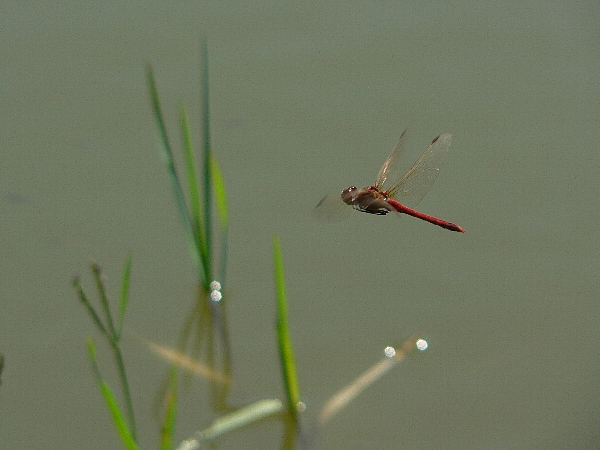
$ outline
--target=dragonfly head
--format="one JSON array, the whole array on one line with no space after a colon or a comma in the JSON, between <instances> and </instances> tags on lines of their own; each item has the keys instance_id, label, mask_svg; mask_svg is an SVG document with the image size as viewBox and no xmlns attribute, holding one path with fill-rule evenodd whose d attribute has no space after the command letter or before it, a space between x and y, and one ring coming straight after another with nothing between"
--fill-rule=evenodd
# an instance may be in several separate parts
<instances>
[{"instance_id":1,"label":"dragonfly head","mask_svg":"<svg viewBox=\"0 0 600 450\"><path fill-rule=\"evenodd\" d=\"M348 188L343 190L341 194L341 197L344 202L349 205L353 205L354 202L357 194L358 189L354 186L352 186Z\"/></svg>"}]
</instances>

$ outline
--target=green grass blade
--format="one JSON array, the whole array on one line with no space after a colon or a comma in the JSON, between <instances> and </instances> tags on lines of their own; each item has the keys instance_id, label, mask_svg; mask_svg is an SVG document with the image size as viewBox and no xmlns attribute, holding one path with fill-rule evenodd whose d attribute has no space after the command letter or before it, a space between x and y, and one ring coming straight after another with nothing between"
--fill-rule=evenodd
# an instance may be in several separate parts
<instances>
[{"instance_id":1,"label":"green grass blade","mask_svg":"<svg viewBox=\"0 0 600 450\"><path fill-rule=\"evenodd\" d=\"M131 269L132 259L131 253L126 259L124 269L121 286L120 304L119 311L117 333L117 339L119 339L121 334L123 323L128 301Z\"/></svg>"},{"instance_id":2,"label":"green grass blade","mask_svg":"<svg viewBox=\"0 0 600 450\"><path fill-rule=\"evenodd\" d=\"M213 188L215 196L216 202L221 244L221 255L220 268L218 273L219 279L223 282L225 278L225 274L227 265L228 243L228 213L227 200L225 186L218 162L214 154L211 154L211 171L213 183Z\"/></svg>"},{"instance_id":3,"label":"green grass blade","mask_svg":"<svg viewBox=\"0 0 600 450\"><path fill-rule=\"evenodd\" d=\"M151 64L147 62L146 71L147 82L151 99L152 107L155 118L157 122L158 129L162 144L162 147L165 153L165 156L169 163L173 161L173 154L170 143L161 107L153 68Z\"/></svg>"},{"instance_id":4,"label":"green grass blade","mask_svg":"<svg viewBox=\"0 0 600 450\"><path fill-rule=\"evenodd\" d=\"M97 366L96 359L96 351L94 342L92 338L88 338L87 342L87 346L88 352L94 373L96 375L97 379L101 379L101 377Z\"/></svg>"},{"instance_id":5,"label":"green grass blade","mask_svg":"<svg viewBox=\"0 0 600 450\"><path fill-rule=\"evenodd\" d=\"M186 172L187 176L188 194L190 201L191 214L194 219L201 219L202 215L199 197L199 179L197 171L197 165L190 131L188 115L184 104L182 103L180 107L179 116L184 151Z\"/></svg>"},{"instance_id":6,"label":"green grass blade","mask_svg":"<svg viewBox=\"0 0 600 450\"><path fill-rule=\"evenodd\" d=\"M285 281L280 240L276 234L273 240L274 266L277 303L277 332L280 356L281 357L282 369L288 402L288 408L292 416L297 420L297 408L300 402L300 397L292 343L287 320L287 305Z\"/></svg>"},{"instance_id":7,"label":"green grass blade","mask_svg":"<svg viewBox=\"0 0 600 450\"><path fill-rule=\"evenodd\" d=\"M121 353L120 348L116 342L113 346L113 351L117 366L127 413L129 421L131 431L134 438L136 437L136 431L135 418L132 400L125 369L123 358Z\"/></svg>"},{"instance_id":8,"label":"green grass blade","mask_svg":"<svg viewBox=\"0 0 600 450\"><path fill-rule=\"evenodd\" d=\"M77 292L79 298L90 315L93 321L99 329L103 335L108 335L107 329L102 322L100 318L91 304L85 293L78 277L75 277L72 283Z\"/></svg>"},{"instance_id":9,"label":"green grass blade","mask_svg":"<svg viewBox=\"0 0 600 450\"><path fill-rule=\"evenodd\" d=\"M88 351L92 365L93 370L97 380L102 395L112 417L118 434L126 448L130 450L137 450L138 448L136 441L129 429L117 403L116 399L109 386L101 377L96 361L95 354L95 347L91 338L88 341Z\"/></svg>"},{"instance_id":10,"label":"green grass blade","mask_svg":"<svg viewBox=\"0 0 600 450\"><path fill-rule=\"evenodd\" d=\"M208 257L206 247L204 217L204 212L200 200L199 183L199 179L195 154L193 147L187 112L184 104L182 104L180 110L180 123L185 161L185 165L187 178L187 192L189 200L190 210L189 214L191 221L194 240L195 248L198 253L198 257L202 262L202 266L204 270L203 276L206 281L210 278L206 270Z\"/></svg>"},{"instance_id":11,"label":"green grass blade","mask_svg":"<svg viewBox=\"0 0 600 450\"><path fill-rule=\"evenodd\" d=\"M129 429L135 441L136 431L134 412L123 360L119 345L119 341L120 337L114 327L108 301L100 266L94 263L92 266L93 275L99 291L100 300L105 310L109 327L105 327L91 305L80 284L77 277L73 283L78 292L80 298L95 322L108 342L115 358L121 384L129 422ZM130 257L125 266L125 272L122 287L122 292L127 292L128 288L130 268ZM90 341L88 347L94 370L97 377L101 379L98 369L95 362L95 350L92 342ZM122 318L124 314L124 307L122 312L120 311L119 327L122 327Z\"/></svg>"},{"instance_id":12,"label":"green grass blade","mask_svg":"<svg viewBox=\"0 0 600 450\"><path fill-rule=\"evenodd\" d=\"M133 450L137 450L138 446L128 428L125 420L120 410L115 398L110 389L107 383L100 379L99 386L103 396L111 414L118 434L126 448Z\"/></svg>"},{"instance_id":13,"label":"green grass blade","mask_svg":"<svg viewBox=\"0 0 600 450\"><path fill-rule=\"evenodd\" d=\"M169 384L168 391L166 397L166 409L165 416L161 431L161 441L160 450L170 450L173 446L173 438L176 420L177 390L177 369L174 365L172 369Z\"/></svg>"},{"instance_id":14,"label":"green grass blade","mask_svg":"<svg viewBox=\"0 0 600 450\"><path fill-rule=\"evenodd\" d=\"M211 209L212 195L211 153L210 132L210 112L209 89L208 52L206 39L202 37L201 44L201 106L202 136L202 141L204 172L204 219L205 229L204 233L207 258L206 260L205 273L209 275L205 278L209 284L212 274L212 267L210 267L212 259L212 244L211 219L212 213Z\"/></svg>"},{"instance_id":15,"label":"green grass blade","mask_svg":"<svg viewBox=\"0 0 600 450\"><path fill-rule=\"evenodd\" d=\"M226 193L225 186L218 162L215 156L211 154L210 162L211 166L211 170L213 185L213 187L215 194L220 230L226 231L228 227L228 213Z\"/></svg>"},{"instance_id":16,"label":"green grass blade","mask_svg":"<svg viewBox=\"0 0 600 450\"><path fill-rule=\"evenodd\" d=\"M178 176L171 146L168 137L165 123L160 104L154 73L152 66L148 63L146 68L147 80L153 111L157 124L162 143L162 153L168 172L179 213L182 220L191 250L193 262L197 270L197 272L203 284L209 282L205 279L203 267L194 235L192 222L188 211L182 186Z\"/></svg>"},{"instance_id":17,"label":"green grass blade","mask_svg":"<svg viewBox=\"0 0 600 450\"><path fill-rule=\"evenodd\" d=\"M106 318L107 327L109 334L109 340L115 338L117 334L115 329L111 311L110 312L110 308L102 274L102 270L99 264L95 263L92 263L92 270L94 278L97 288L101 304Z\"/></svg>"}]
</instances>

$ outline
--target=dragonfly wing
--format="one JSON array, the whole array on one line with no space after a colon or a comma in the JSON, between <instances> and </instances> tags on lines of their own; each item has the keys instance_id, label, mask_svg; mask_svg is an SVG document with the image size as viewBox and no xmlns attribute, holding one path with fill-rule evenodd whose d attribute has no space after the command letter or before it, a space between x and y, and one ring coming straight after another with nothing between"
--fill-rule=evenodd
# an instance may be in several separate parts
<instances>
[{"instance_id":1,"label":"dragonfly wing","mask_svg":"<svg viewBox=\"0 0 600 450\"><path fill-rule=\"evenodd\" d=\"M409 208L414 208L426 194L434 183L445 158L451 146L452 134L442 134L433 140L429 146L424 151L409 171L393 186L388 191L388 195Z\"/></svg>"},{"instance_id":2,"label":"dragonfly wing","mask_svg":"<svg viewBox=\"0 0 600 450\"><path fill-rule=\"evenodd\" d=\"M312 216L317 219L331 222L335 222L345 220L350 214L352 210L350 207L343 202L339 194L328 194L319 202L313 210Z\"/></svg>"},{"instance_id":3,"label":"dragonfly wing","mask_svg":"<svg viewBox=\"0 0 600 450\"><path fill-rule=\"evenodd\" d=\"M391 153L380 169L377 176L375 186L382 188L386 180L390 176L394 182L394 175L400 175L395 173L397 170L404 150L407 137L407 130L405 130L400 137Z\"/></svg>"}]
</instances>

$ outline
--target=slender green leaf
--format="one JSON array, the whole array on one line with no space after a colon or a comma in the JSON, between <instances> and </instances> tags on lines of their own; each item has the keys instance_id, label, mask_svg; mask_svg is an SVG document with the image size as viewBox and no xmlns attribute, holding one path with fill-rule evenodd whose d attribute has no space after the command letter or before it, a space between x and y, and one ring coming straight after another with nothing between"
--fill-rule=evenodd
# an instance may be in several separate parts
<instances>
[{"instance_id":1,"label":"slender green leaf","mask_svg":"<svg viewBox=\"0 0 600 450\"><path fill-rule=\"evenodd\" d=\"M187 112L183 103L180 109L180 122L187 179L187 190L190 208L189 215L191 223L195 247L201 261L204 271L204 279L208 280L208 273L205 272L208 265L208 256L206 246L204 218L203 219L204 212L200 201L199 182L196 159L193 147Z\"/></svg>"},{"instance_id":2,"label":"slender green leaf","mask_svg":"<svg viewBox=\"0 0 600 450\"><path fill-rule=\"evenodd\" d=\"M217 159L212 153L210 161L211 165L211 171L218 215L219 223L221 230L226 231L228 227L228 214L226 192L222 174Z\"/></svg>"},{"instance_id":3,"label":"slender green leaf","mask_svg":"<svg viewBox=\"0 0 600 450\"><path fill-rule=\"evenodd\" d=\"M129 429L125 420L121 412L115 397L112 392L109 386L102 378L97 365L95 354L96 356L95 346L92 339L88 338L88 351L92 365L92 368L102 395L112 417L118 434L126 448L132 450L137 450L138 448L136 441Z\"/></svg>"},{"instance_id":4,"label":"slender green leaf","mask_svg":"<svg viewBox=\"0 0 600 450\"><path fill-rule=\"evenodd\" d=\"M169 386L166 398L166 410L161 432L161 441L160 450L170 450L173 446L173 438L176 420L177 380L177 368L173 365L169 382Z\"/></svg>"},{"instance_id":5,"label":"slender green leaf","mask_svg":"<svg viewBox=\"0 0 600 450\"><path fill-rule=\"evenodd\" d=\"M221 246L221 256L220 266L218 274L219 279L223 281L225 278L227 264L228 246L228 216L227 199L224 181L222 175L218 162L215 156L211 152L211 171L213 183L213 188L215 195L220 232Z\"/></svg>"},{"instance_id":6,"label":"slender green leaf","mask_svg":"<svg viewBox=\"0 0 600 450\"><path fill-rule=\"evenodd\" d=\"M130 391L126 374L125 367L123 359L120 348L117 343L113 345L113 352L116 362L120 380L127 413L129 421L130 427L131 432L134 438L136 438L136 432L135 417L133 407L132 399Z\"/></svg>"},{"instance_id":7,"label":"slender green leaf","mask_svg":"<svg viewBox=\"0 0 600 450\"><path fill-rule=\"evenodd\" d=\"M94 309L90 302L85 293L78 277L75 277L72 283L76 290L79 298L90 315L93 321L97 326L100 330L103 335L107 335L107 331L100 318Z\"/></svg>"},{"instance_id":8,"label":"slender green leaf","mask_svg":"<svg viewBox=\"0 0 600 450\"><path fill-rule=\"evenodd\" d=\"M190 248L193 261L202 284L208 284L208 277L205 276L206 271L201 256L198 251L199 247L193 229L193 224L188 211L182 186L177 172L171 145L170 145L164 120L160 104L154 73L151 64L147 64L147 80L154 114L162 141L162 152L171 183L173 193L175 197L179 213L182 220Z\"/></svg>"},{"instance_id":9,"label":"slender green leaf","mask_svg":"<svg viewBox=\"0 0 600 450\"><path fill-rule=\"evenodd\" d=\"M156 120L160 136L162 143L162 147L165 153L164 156L169 164L173 162L172 151L160 103L156 82L152 65L147 62L146 69L146 73L148 86L151 98L153 112Z\"/></svg>"},{"instance_id":10,"label":"slender green leaf","mask_svg":"<svg viewBox=\"0 0 600 450\"><path fill-rule=\"evenodd\" d=\"M100 379L99 386L103 396L113 419L118 434L126 448L133 450L139 449L130 431L113 394L108 384L104 381Z\"/></svg>"},{"instance_id":11,"label":"slender green leaf","mask_svg":"<svg viewBox=\"0 0 600 450\"><path fill-rule=\"evenodd\" d=\"M131 253L126 259L124 269L121 286L120 304L118 321L117 338L120 338L122 330L123 323L128 301L132 258Z\"/></svg>"},{"instance_id":12,"label":"slender green leaf","mask_svg":"<svg viewBox=\"0 0 600 450\"><path fill-rule=\"evenodd\" d=\"M95 345L92 338L90 337L87 341L87 347L90 360L92 364L92 368L97 378L100 379L101 377L97 366L96 359L96 354Z\"/></svg>"},{"instance_id":13,"label":"slender green leaf","mask_svg":"<svg viewBox=\"0 0 600 450\"><path fill-rule=\"evenodd\" d=\"M182 102L180 109L180 123L185 161L185 165L187 177L187 187L190 209L190 215L194 224L194 235L201 235L196 237L198 242L202 242L204 233L202 221L203 211L200 203L199 184L199 178L197 170L197 164L192 142L191 134L189 126L189 120L185 106Z\"/></svg>"},{"instance_id":14,"label":"slender green leaf","mask_svg":"<svg viewBox=\"0 0 600 450\"><path fill-rule=\"evenodd\" d=\"M297 409L300 403L300 396L292 343L287 320L287 304L285 282L280 239L276 234L273 240L274 266L277 303L277 333L284 380L288 402L288 408L292 416L297 420Z\"/></svg>"},{"instance_id":15,"label":"slender green leaf","mask_svg":"<svg viewBox=\"0 0 600 450\"><path fill-rule=\"evenodd\" d=\"M208 65L208 51L206 39L202 37L201 44L201 105L202 139L204 174L204 220L205 230L204 234L206 251L207 257L204 265L206 288L212 277L212 242L211 219L212 213L211 209L212 195L211 155L210 126L209 76Z\"/></svg>"},{"instance_id":16,"label":"slender green leaf","mask_svg":"<svg viewBox=\"0 0 600 450\"><path fill-rule=\"evenodd\" d=\"M92 270L96 284L99 295L100 301L105 314L107 326L110 335L109 339L116 336L116 332L109 304L105 286L100 265L96 263L92 263Z\"/></svg>"},{"instance_id":17,"label":"slender green leaf","mask_svg":"<svg viewBox=\"0 0 600 450\"><path fill-rule=\"evenodd\" d=\"M99 318L93 309L78 280L74 279L74 285L78 290L79 295L95 322L100 328L104 337L106 338L110 346L116 362L129 421L129 428L134 439L136 438L136 429L132 401L125 370L124 362L119 345L119 338L112 322L112 318L105 289L100 266L95 263L92 268L97 286L99 291L100 299L106 312L107 320L109 323L109 327L104 327ZM96 376L100 378L99 370L96 365L95 356L95 349L91 338L88 343L88 349ZM130 263L126 263L124 279L129 277ZM122 284L128 284L128 281Z\"/></svg>"}]
</instances>

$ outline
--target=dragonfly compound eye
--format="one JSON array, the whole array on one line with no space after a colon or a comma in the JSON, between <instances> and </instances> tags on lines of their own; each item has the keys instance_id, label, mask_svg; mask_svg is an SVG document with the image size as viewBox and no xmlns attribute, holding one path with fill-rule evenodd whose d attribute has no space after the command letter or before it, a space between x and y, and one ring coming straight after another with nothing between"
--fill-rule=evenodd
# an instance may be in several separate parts
<instances>
[{"instance_id":1,"label":"dragonfly compound eye","mask_svg":"<svg viewBox=\"0 0 600 450\"><path fill-rule=\"evenodd\" d=\"M352 205L354 201L356 196L357 188L353 186L343 190L341 194L341 197L344 202L349 205Z\"/></svg>"}]
</instances>

